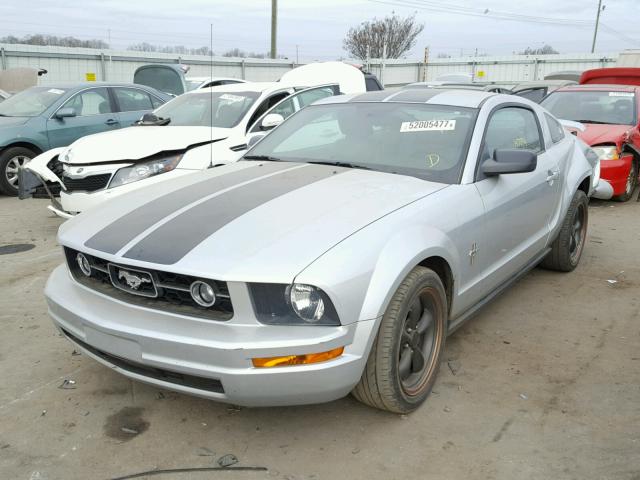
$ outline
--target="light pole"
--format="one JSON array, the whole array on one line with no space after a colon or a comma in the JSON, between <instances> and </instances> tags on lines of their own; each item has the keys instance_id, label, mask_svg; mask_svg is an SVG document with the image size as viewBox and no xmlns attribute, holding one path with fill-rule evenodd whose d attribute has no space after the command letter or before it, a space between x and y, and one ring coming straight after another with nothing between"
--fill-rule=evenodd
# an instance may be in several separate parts
<instances>
[{"instance_id":1,"label":"light pole","mask_svg":"<svg viewBox=\"0 0 640 480\"><path fill-rule=\"evenodd\" d=\"M591 53L594 53L595 49L596 41L598 30L599 20L602 9L602 0L599 0L598 4L598 8L595 25L593 38L591 50Z\"/></svg>"},{"instance_id":2,"label":"light pole","mask_svg":"<svg viewBox=\"0 0 640 480\"><path fill-rule=\"evenodd\" d=\"M277 0L272 0L271 25L271 50L270 55L272 59L275 59L277 55L276 45L277 33Z\"/></svg>"}]
</instances>

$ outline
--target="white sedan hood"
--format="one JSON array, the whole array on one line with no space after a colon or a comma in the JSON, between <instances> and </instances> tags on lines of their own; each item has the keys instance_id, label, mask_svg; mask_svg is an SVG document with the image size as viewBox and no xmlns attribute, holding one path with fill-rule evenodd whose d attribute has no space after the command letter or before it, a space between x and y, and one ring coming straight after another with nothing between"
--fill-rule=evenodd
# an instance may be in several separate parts
<instances>
[{"instance_id":1,"label":"white sedan hood","mask_svg":"<svg viewBox=\"0 0 640 480\"><path fill-rule=\"evenodd\" d=\"M77 165L142 159L164 151L181 150L197 144L202 144L224 139L230 136L232 129L185 126L169 126L138 126L86 136L73 143L59 158L61 162Z\"/></svg>"},{"instance_id":2,"label":"white sedan hood","mask_svg":"<svg viewBox=\"0 0 640 480\"><path fill-rule=\"evenodd\" d=\"M164 182L119 197L65 223L60 229L59 240L61 244L118 263L228 281L292 281L297 274L317 258L342 240L393 211L444 188L443 184L432 183L412 177L322 165L298 164L286 162L259 162L243 161L175 179L168 190Z\"/></svg>"}]
</instances>

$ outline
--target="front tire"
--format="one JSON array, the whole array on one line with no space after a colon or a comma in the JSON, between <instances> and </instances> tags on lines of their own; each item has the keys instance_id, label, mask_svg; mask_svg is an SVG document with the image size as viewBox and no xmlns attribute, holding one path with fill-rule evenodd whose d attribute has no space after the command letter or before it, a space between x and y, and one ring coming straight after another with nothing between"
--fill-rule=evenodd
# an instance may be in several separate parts
<instances>
[{"instance_id":1,"label":"front tire","mask_svg":"<svg viewBox=\"0 0 640 480\"><path fill-rule=\"evenodd\" d=\"M574 195L560 230L559 234L551 246L552 250L544 259L541 264L542 267L552 270L567 272L574 270L578 265L586 240L588 221L588 200L586 194L579 189Z\"/></svg>"},{"instance_id":2,"label":"front tire","mask_svg":"<svg viewBox=\"0 0 640 480\"><path fill-rule=\"evenodd\" d=\"M24 147L9 147L0 153L0 191L7 195L14 196L18 196L18 168L25 165L27 162L36 156L36 152Z\"/></svg>"},{"instance_id":3,"label":"front tire","mask_svg":"<svg viewBox=\"0 0 640 480\"><path fill-rule=\"evenodd\" d=\"M448 311L446 292L440 278L433 270L423 267L416 267L405 278L394 295L384 315L360 381L352 393L355 398L364 403L375 408L403 414L413 411L424 402L434 385L446 339Z\"/></svg>"}]
</instances>

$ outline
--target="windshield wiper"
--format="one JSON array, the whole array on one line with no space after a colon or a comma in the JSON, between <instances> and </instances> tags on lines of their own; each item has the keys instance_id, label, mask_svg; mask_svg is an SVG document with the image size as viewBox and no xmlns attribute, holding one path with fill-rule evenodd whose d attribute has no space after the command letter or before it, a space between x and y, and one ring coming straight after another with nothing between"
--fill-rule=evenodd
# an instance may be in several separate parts
<instances>
[{"instance_id":1,"label":"windshield wiper","mask_svg":"<svg viewBox=\"0 0 640 480\"><path fill-rule=\"evenodd\" d=\"M593 120L575 120L576 122L581 123L600 124L613 124L610 122L599 121Z\"/></svg>"},{"instance_id":2,"label":"windshield wiper","mask_svg":"<svg viewBox=\"0 0 640 480\"><path fill-rule=\"evenodd\" d=\"M247 155L242 158L248 160L267 161L282 161L281 159L276 157L265 155Z\"/></svg>"},{"instance_id":3,"label":"windshield wiper","mask_svg":"<svg viewBox=\"0 0 640 480\"><path fill-rule=\"evenodd\" d=\"M370 170L374 170L370 167L364 166L346 162L336 161L308 161L304 163L324 165L336 166L348 168L359 169Z\"/></svg>"}]
</instances>

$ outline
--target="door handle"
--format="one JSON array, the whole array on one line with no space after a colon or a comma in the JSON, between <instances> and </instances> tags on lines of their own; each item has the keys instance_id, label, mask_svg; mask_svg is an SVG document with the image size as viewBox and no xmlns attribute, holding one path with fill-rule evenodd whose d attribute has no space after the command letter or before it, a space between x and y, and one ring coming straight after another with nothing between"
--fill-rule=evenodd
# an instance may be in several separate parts
<instances>
[{"instance_id":1,"label":"door handle","mask_svg":"<svg viewBox=\"0 0 640 480\"><path fill-rule=\"evenodd\" d=\"M555 180L559 178L559 170L554 170L556 171L550 170L547 171L548 175L546 178L547 183L549 183L549 185L552 185Z\"/></svg>"},{"instance_id":2,"label":"door handle","mask_svg":"<svg viewBox=\"0 0 640 480\"><path fill-rule=\"evenodd\" d=\"M107 125L114 125L118 123L118 121L114 119L109 119L105 121L106 126Z\"/></svg>"}]
</instances>

